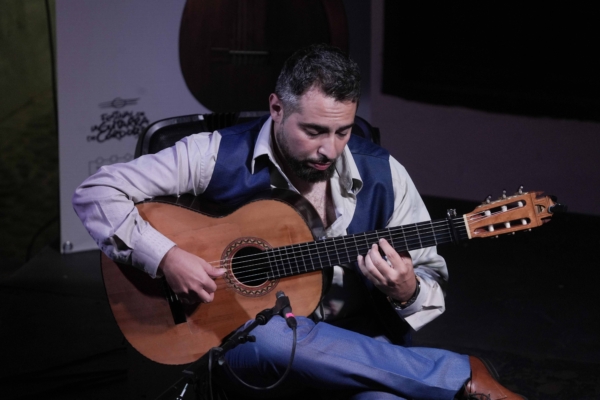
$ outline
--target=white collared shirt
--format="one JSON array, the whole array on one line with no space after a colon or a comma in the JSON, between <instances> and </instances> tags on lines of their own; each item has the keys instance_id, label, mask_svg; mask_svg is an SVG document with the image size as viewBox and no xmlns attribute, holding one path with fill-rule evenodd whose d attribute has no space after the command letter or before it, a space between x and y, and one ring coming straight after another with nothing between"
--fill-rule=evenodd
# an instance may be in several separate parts
<instances>
[{"instance_id":1,"label":"white collared shirt","mask_svg":"<svg viewBox=\"0 0 600 400\"><path fill-rule=\"evenodd\" d=\"M141 157L128 163L103 166L76 189L73 200L75 210L98 245L113 260L131 264L155 277L159 263L170 248L176 245L140 217L134 204L156 196L190 193L198 195L203 193L212 179L222 136L216 131L194 134L183 139L174 146L158 153ZM410 251L416 271L421 280L421 291L416 301L406 309L396 311L416 330L443 313L445 308L443 292L440 283L448 278L445 261L431 248ZM362 187L362 180L351 153L347 146L336 163L336 170L330 182L336 218L333 224L325 230L328 237L345 235L356 209L356 196ZM388 227L430 220L429 215L413 183L403 166L390 156L390 162L395 200L393 213L388 223ZM335 266L332 287L324 303L325 320L340 318L352 312L354 298L344 270ZM266 155L279 172L279 179L272 179L272 186L297 191L283 172L274 155L271 140L272 121L269 117L260 131L253 154L252 169L254 174L254 162L259 157Z\"/></svg>"}]
</instances>

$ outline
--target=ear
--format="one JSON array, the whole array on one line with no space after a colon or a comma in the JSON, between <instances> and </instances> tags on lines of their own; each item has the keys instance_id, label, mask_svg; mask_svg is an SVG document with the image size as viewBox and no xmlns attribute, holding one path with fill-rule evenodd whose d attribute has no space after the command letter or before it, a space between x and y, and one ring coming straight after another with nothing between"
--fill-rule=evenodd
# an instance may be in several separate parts
<instances>
[{"instance_id":1,"label":"ear","mask_svg":"<svg viewBox=\"0 0 600 400\"><path fill-rule=\"evenodd\" d=\"M283 118L283 106L281 101L275 93L272 93L269 97L269 107L270 113L272 118L275 123L281 123L281 122Z\"/></svg>"}]
</instances>

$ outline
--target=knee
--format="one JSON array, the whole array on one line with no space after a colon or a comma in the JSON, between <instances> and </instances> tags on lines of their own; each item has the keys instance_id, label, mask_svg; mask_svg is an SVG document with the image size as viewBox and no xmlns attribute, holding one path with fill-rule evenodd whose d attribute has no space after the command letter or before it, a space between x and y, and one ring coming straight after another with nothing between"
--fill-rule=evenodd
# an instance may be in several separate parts
<instances>
[{"instance_id":1,"label":"knee","mask_svg":"<svg viewBox=\"0 0 600 400\"><path fill-rule=\"evenodd\" d=\"M278 370L287 366L290 359L293 343L293 333L292 329L288 327L284 319L278 316L274 316L266 325L259 326L249 333L255 337L255 341L240 344L226 355L227 360L230 365L235 368L257 368L265 372L270 369ZM315 322L307 318L298 318L297 336L296 340L299 341L311 332Z\"/></svg>"}]
</instances>

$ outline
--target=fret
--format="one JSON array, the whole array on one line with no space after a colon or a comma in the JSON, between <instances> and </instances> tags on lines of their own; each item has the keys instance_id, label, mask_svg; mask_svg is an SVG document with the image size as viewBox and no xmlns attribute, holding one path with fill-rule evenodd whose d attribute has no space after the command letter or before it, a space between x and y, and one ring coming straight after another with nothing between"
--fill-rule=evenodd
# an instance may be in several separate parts
<instances>
[{"instance_id":1,"label":"fret","mask_svg":"<svg viewBox=\"0 0 600 400\"><path fill-rule=\"evenodd\" d=\"M299 268L299 273L306 272L310 270L312 263L312 259L311 261L310 256L309 245L305 244L299 244L300 255L302 263L301 268Z\"/></svg>"},{"instance_id":2,"label":"fret","mask_svg":"<svg viewBox=\"0 0 600 400\"><path fill-rule=\"evenodd\" d=\"M341 238L332 238L333 250L333 255L336 257L331 261L333 261L332 266L336 265L340 265L343 264L340 259L338 246L337 241ZM331 252L329 252L329 253L331 257Z\"/></svg>"},{"instance_id":3,"label":"fret","mask_svg":"<svg viewBox=\"0 0 600 400\"><path fill-rule=\"evenodd\" d=\"M409 237L408 238L410 245L410 246L409 250L413 250L422 248L423 247L421 241L417 224L411 224L411 233Z\"/></svg>"},{"instance_id":4,"label":"fret","mask_svg":"<svg viewBox=\"0 0 600 400\"><path fill-rule=\"evenodd\" d=\"M315 252L311 249L311 246L316 247L316 246L313 241L313 243L309 243L305 244L305 248L306 248L305 252L306 256L304 259L305 259L305 272L313 271L317 268L315 268L315 264L313 258L313 256Z\"/></svg>"},{"instance_id":5,"label":"fret","mask_svg":"<svg viewBox=\"0 0 600 400\"><path fill-rule=\"evenodd\" d=\"M291 251L291 258L293 262L294 263L290 262L291 271L290 271L292 275L296 274L300 274L302 266L303 262L302 256L302 252L301 252L298 244L293 244L290 249Z\"/></svg>"},{"instance_id":6,"label":"fret","mask_svg":"<svg viewBox=\"0 0 600 400\"><path fill-rule=\"evenodd\" d=\"M438 240L438 244L447 243L451 242L452 240L450 229L449 225L447 221L440 221L442 228L438 230L437 237L439 238Z\"/></svg>"},{"instance_id":7,"label":"fret","mask_svg":"<svg viewBox=\"0 0 600 400\"><path fill-rule=\"evenodd\" d=\"M343 241L346 254L347 258L347 259L346 263L350 262L351 258L349 253L348 250L347 243L345 239L345 238L342 237L342 241Z\"/></svg>"},{"instance_id":8,"label":"fret","mask_svg":"<svg viewBox=\"0 0 600 400\"><path fill-rule=\"evenodd\" d=\"M419 227L415 224L417 235L419 242L420 248L423 248L423 244L422 243L420 234L419 229Z\"/></svg>"},{"instance_id":9,"label":"fret","mask_svg":"<svg viewBox=\"0 0 600 400\"><path fill-rule=\"evenodd\" d=\"M319 269L324 269L323 261L321 257L321 251L319 248L319 247L323 247L324 241L320 241L322 242L315 242L315 253L317 256L319 260Z\"/></svg>"},{"instance_id":10,"label":"fret","mask_svg":"<svg viewBox=\"0 0 600 400\"><path fill-rule=\"evenodd\" d=\"M360 253L360 248L356 239L356 235L352 235L352 237L354 241L354 245L357 252L357 255L361 254ZM356 260L356 257L355 258Z\"/></svg>"},{"instance_id":11,"label":"fret","mask_svg":"<svg viewBox=\"0 0 600 400\"><path fill-rule=\"evenodd\" d=\"M277 248L273 249L273 254L275 261L276 270L277 270L276 274L274 274L274 278L279 278L283 276L285 276L285 271L284 262L282 254L282 249L285 249L285 247L279 247L281 248Z\"/></svg>"},{"instance_id":12,"label":"fret","mask_svg":"<svg viewBox=\"0 0 600 400\"><path fill-rule=\"evenodd\" d=\"M387 231L389 235L390 239L390 243L394 249L396 249L395 242L394 244L393 236L391 232L390 228L387 228Z\"/></svg>"},{"instance_id":13,"label":"fret","mask_svg":"<svg viewBox=\"0 0 600 400\"><path fill-rule=\"evenodd\" d=\"M434 241L436 246L437 246L438 242L437 241L435 230L433 224L432 220L431 222L430 220L429 223L431 227L431 229L433 236Z\"/></svg>"},{"instance_id":14,"label":"fret","mask_svg":"<svg viewBox=\"0 0 600 400\"><path fill-rule=\"evenodd\" d=\"M331 261L330 255L328 249L327 242L332 240L330 239L326 239L324 240L325 248L325 252L327 256L328 262L329 262L328 266L331 267L333 266L332 259Z\"/></svg>"},{"instance_id":15,"label":"fret","mask_svg":"<svg viewBox=\"0 0 600 400\"><path fill-rule=\"evenodd\" d=\"M423 248L435 246L436 244L435 236L432 227L431 221L427 221L425 222L421 222L417 224L420 235L419 235L421 247Z\"/></svg>"},{"instance_id":16,"label":"fret","mask_svg":"<svg viewBox=\"0 0 600 400\"><path fill-rule=\"evenodd\" d=\"M378 231L378 239L385 239L389 244L390 240L390 239L388 235L388 231L385 229L383 229Z\"/></svg>"},{"instance_id":17,"label":"fret","mask_svg":"<svg viewBox=\"0 0 600 400\"><path fill-rule=\"evenodd\" d=\"M303 244L298 244L297 247L298 247L295 252L296 254L296 258L298 261L296 264L298 268L298 273L306 272L307 271L306 266L306 248Z\"/></svg>"},{"instance_id":18,"label":"fret","mask_svg":"<svg viewBox=\"0 0 600 400\"><path fill-rule=\"evenodd\" d=\"M285 250L284 269L285 275L283 276L289 276L293 274L293 267L294 269L293 262L297 262L294 257L293 249L293 245L289 246L285 246L283 249Z\"/></svg>"},{"instance_id":19,"label":"fret","mask_svg":"<svg viewBox=\"0 0 600 400\"><path fill-rule=\"evenodd\" d=\"M361 234L363 236L362 237L359 242L362 243L360 251L360 254L364 256L368 251L370 247L369 238L369 234L366 232L365 232Z\"/></svg>"},{"instance_id":20,"label":"fret","mask_svg":"<svg viewBox=\"0 0 600 400\"><path fill-rule=\"evenodd\" d=\"M267 258L267 262L269 266L270 272L271 273L267 273L267 279L271 280L274 279L275 279L275 274L273 270L273 263L271 260L271 256L269 255L273 253L273 249L270 249L264 252Z\"/></svg>"},{"instance_id":21,"label":"fret","mask_svg":"<svg viewBox=\"0 0 600 400\"><path fill-rule=\"evenodd\" d=\"M407 241L406 234L405 230L403 226L398 227L401 229L402 233L402 237L404 241L405 245L405 249L402 249L407 251L409 250L409 246Z\"/></svg>"},{"instance_id":22,"label":"fret","mask_svg":"<svg viewBox=\"0 0 600 400\"><path fill-rule=\"evenodd\" d=\"M431 221L431 226L433 230L433 237L435 241L436 246L446 242L445 239L445 234L448 232L443 228L445 228L445 224L440 220L441 221L435 221L438 226L437 228L433 226L433 221Z\"/></svg>"}]
</instances>

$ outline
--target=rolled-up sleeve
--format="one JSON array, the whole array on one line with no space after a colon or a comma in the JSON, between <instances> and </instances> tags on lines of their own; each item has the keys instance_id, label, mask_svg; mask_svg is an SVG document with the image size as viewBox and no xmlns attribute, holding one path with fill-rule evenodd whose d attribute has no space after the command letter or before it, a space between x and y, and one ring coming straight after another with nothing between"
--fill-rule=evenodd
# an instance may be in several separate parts
<instances>
[{"instance_id":1,"label":"rolled-up sleeve","mask_svg":"<svg viewBox=\"0 0 600 400\"><path fill-rule=\"evenodd\" d=\"M143 156L130 162L104 166L82 183L76 190L73 197L73 208L92 237L103 252L113 260L132 265L155 277L160 262L168 250L176 244L156 230L139 215L135 203L158 196L188 193L199 194L203 192L209 183L213 173L221 137L218 132L195 134L156 154Z\"/></svg>"},{"instance_id":2,"label":"rolled-up sleeve","mask_svg":"<svg viewBox=\"0 0 600 400\"><path fill-rule=\"evenodd\" d=\"M436 247L429 247L410 251L416 273L420 279L421 289L416 301L408 307L402 310L397 310L398 314L408 322L414 330L417 330L440 315L445 311L444 291L442 286L448 280L448 273L445 261L437 252ZM394 211L388 225L390 227L431 220L429 214L413 182L403 166L390 156L390 163L394 188L395 200Z\"/></svg>"}]
</instances>

